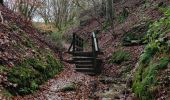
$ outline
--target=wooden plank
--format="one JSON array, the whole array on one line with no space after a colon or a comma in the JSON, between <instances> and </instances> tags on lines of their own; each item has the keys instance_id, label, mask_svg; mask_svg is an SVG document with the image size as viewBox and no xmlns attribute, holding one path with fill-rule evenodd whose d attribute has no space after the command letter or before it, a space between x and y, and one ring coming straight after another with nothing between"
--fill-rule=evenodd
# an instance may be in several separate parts
<instances>
[{"instance_id":1,"label":"wooden plank","mask_svg":"<svg viewBox=\"0 0 170 100\"><path fill-rule=\"evenodd\" d=\"M74 61L75 64L92 64L94 62L92 61Z\"/></svg>"},{"instance_id":2,"label":"wooden plank","mask_svg":"<svg viewBox=\"0 0 170 100\"><path fill-rule=\"evenodd\" d=\"M75 68L76 71L83 72L94 72L96 70L93 68Z\"/></svg>"},{"instance_id":3,"label":"wooden plank","mask_svg":"<svg viewBox=\"0 0 170 100\"><path fill-rule=\"evenodd\" d=\"M78 64L77 63L76 68L93 68L93 64Z\"/></svg>"}]
</instances>

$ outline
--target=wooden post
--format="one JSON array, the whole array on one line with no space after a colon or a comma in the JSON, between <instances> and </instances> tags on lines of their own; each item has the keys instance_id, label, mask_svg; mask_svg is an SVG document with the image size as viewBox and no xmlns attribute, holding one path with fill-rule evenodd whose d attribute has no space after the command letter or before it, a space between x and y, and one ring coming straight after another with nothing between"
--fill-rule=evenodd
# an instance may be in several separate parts
<instances>
[{"instance_id":1,"label":"wooden post","mask_svg":"<svg viewBox=\"0 0 170 100\"><path fill-rule=\"evenodd\" d=\"M81 39L81 42L82 52L84 48L84 41L85 40Z\"/></svg>"},{"instance_id":2,"label":"wooden post","mask_svg":"<svg viewBox=\"0 0 170 100\"><path fill-rule=\"evenodd\" d=\"M97 57L97 53L95 52L99 50L98 49L96 46L96 42L98 42L94 39L96 39L95 32L93 32L92 35L92 45L93 59L93 65L96 73L97 71L97 58L96 60Z\"/></svg>"},{"instance_id":3,"label":"wooden post","mask_svg":"<svg viewBox=\"0 0 170 100\"><path fill-rule=\"evenodd\" d=\"M75 41L76 37L76 35L77 34L73 33L73 52L75 52L75 51L76 39Z\"/></svg>"}]
</instances>

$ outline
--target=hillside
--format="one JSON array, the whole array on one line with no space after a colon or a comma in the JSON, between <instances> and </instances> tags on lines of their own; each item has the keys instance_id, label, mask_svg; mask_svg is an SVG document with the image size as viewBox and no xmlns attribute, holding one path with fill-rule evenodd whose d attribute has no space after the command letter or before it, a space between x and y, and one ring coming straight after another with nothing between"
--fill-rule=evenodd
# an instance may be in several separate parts
<instances>
[{"instance_id":1,"label":"hillside","mask_svg":"<svg viewBox=\"0 0 170 100\"><path fill-rule=\"evenodd\" d=\"M1 82L0 84L1 88L0 96L5 99L24 100L169 100L170 98L170 54L169 50L170 44L169 30L170 26L170 7L170 0L148 0L144 1L140 0L128 0L118 1L118 0L114 2L115 15L114 18L114 26L112 26L104 20L104 16L101 16L97 19L92 17L90 21L86 19L80 19L86 23L75 28L74 27L66 31L63 35L62 46L64 49L59 48L60 46L53 45L50 41L48 37L36 29L30 22L25 20L21 15L15 13L4 7L0 6L0 11L2 11L4 22L0 24L0 76ZM77 66L70 64L64 61L73 57L67 53L73 32L86 39L85 44L88 44L91 38L91 33L96 30L100 31L97 35L100 48L104 54L101 57L103 62L102 64L101 73L93 76L78 72L73 69ZM90 45L86 45L84 49L88 51L91 50ZM62 57L63 61L60 61ZM82 14L83 16L87 14Z\"/></svg>"},{"instance_id":2,"label":"hillside","mask_svg":"<svg viewBox=\"0 0 170 100\"><path fill-rule=\"evenodd\" d=\"M31 22L26 21L23 17L19 15L0 5L0 11L2 11L3 23L0 23L0 72L1 80L0 78L1 89L2 95L5 90L5 95L19 95L17 94L23 95L29 93L31 93L38 88L38 86L45 82L48 79L52 77L61 71L63 66L60 61L58 57L58 52L54 53L54 50L51 50L47 44L41 40L40 35L40 33L32 26Z\"/></svg>"}]
</instances>

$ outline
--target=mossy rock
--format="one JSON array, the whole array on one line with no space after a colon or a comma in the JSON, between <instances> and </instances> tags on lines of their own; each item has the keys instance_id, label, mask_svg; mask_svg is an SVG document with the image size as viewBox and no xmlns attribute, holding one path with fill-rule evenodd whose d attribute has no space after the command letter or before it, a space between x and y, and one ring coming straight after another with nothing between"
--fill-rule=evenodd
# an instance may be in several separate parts
<instances>
[{"instance_id":1,"label":"mossy rock","mask_svg":"<svg viewBox=\"0 0 170 100\"><path fill-rule=\"evenodd\" d=\"M104 84L111 84L115 82L116 80L111 77L103 76L99 78L99 81L103 83Z\"/></svg>"},{"instance_id":2,"label":"mossy rock","mask_svg":"<svg viewBox=\"0 0 170 100\"><path fill-rule=\"evenodd\" d=\"M75 83L72 83L64 85L62 89L59 90L63 92L71 91L75 91L76 89L76 84Z\"/></svg>"},{"instance_id":3,"label":"mossy rock","mask_svg":"<svg viewBox=\"0 0 170 100\"><path fill-rule=\"evenodd\" d=\"M132 29L127 32L125 32L122 40L122 45L124 46L139 45L143 44L144 42L144 38L147 33L147 32L149 25L148 23L143 23L138 25L137 25L132 28Z\"/></svg>"}]
</instances>

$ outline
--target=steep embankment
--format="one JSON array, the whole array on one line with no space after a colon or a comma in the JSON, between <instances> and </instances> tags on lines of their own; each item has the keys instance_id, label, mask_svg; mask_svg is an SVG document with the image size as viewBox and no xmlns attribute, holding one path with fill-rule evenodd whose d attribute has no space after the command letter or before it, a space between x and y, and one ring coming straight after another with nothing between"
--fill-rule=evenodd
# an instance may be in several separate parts
<instances>
[{"instance_id":1,"label":"steep embankment","mask_svg":"<svg viewBox=\"0 0 170 100\"><path fill-rule=\"evenodd\" d=\"M0 16L4 19L0 19L0 72L0 84L1 90L0 94L11 96L12 95L23 95L31 93L38 89L41 84L61 71L63 66L57 58L56 59L57 55L48 47L46 43L41 40L41 36L37 30L32 26L31 22L27 21L18 14L13 12L5 7L4 7L0 5L0 11L2 12L2 16Z\"/></svg>"},{"instance_id":2,"label":"steep embankment","mask_svg":"<svg viewBox=\"0 0 170 100\"><path fill-rule=\"evenodd\" d=\"M134 80L132 88L135 93L141 100L145 100L149 99L154 100L158 98L161 99L165 99L169 100L170 98L170 65L169 67L170 58L169 53L170 55L169 49L170 49L169 45L170 41L169 35L170 29L169 31L170 25L169 21L170 19L170 12L169 7L165 8L160 8L161 11L164 12L164 17L163 17L157 21L156 21L152 24L150 26L145 39L148 44L147 45L145 48L144 52L141 56L139 61L138 62L136 73L134 77Z\"/></svg>"}]
</instances>

